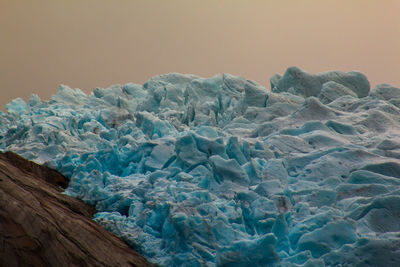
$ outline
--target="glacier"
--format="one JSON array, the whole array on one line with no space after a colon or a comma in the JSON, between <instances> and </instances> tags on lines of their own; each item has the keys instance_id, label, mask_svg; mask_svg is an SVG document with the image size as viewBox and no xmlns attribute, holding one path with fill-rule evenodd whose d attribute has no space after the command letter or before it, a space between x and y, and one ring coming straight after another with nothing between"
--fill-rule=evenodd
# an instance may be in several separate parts
<instances>
[{"instance_id":1,"label":"glacier","mask_svg":"<svg viewBox=\"0 0 400 267\"><path fill-rule=\"evenodd\" d=\"M96 207L95 221L121 238L152 262L164 266L400 266L400 89L388 84L381 84L371 90L367 79L362 73L333 71L312 75L296 67L289 67L283 75L276 74L270 79L271 90L245 78L224 74L208 78L174 73L154 77L142 85L130 83L95 89L88 96L81 90L62 85L49 101L43 101L35 94L29 100L15 99L6 106L7 112L0 112L0 150L15 152L28 159L58 170L71 180L65 194L79 198Z\"/></svg>"}]
</instances>

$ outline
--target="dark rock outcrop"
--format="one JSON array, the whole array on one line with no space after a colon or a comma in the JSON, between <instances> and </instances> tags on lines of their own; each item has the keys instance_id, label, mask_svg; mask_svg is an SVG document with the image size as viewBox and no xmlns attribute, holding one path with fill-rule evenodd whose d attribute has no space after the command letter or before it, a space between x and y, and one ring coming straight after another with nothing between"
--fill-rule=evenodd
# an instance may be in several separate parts
<instances>
[{"instance_id":1,"label":"dark rock outcrop","mask_svg":"<svg viewBox=\"0 0 400 267\"><path fill-rule=\"evenodd\" d=\"M62 188L67 186L68 180L56 171L29 161L13 153L0 153L0 265L9 267L16 266L151 266L146 260L115 236L105 230L92 220L95 209L79 200L62 194Z\"/></svg>"}]
</instances>

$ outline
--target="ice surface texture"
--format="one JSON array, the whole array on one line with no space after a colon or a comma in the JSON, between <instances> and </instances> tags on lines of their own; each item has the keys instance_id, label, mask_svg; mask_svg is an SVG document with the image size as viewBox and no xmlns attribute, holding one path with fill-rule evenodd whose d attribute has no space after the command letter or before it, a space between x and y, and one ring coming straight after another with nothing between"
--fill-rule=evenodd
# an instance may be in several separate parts
<instances>
[{"instance_id":1,"label":"ice surface texture","mask_svg":"<svg viewBox=\"0 0 400 267\"><path fill-rule=\"evenodd\" d=\"M164 266L400 266L400 89L383 83L370 91L368 80L359 72L332 72L312 75L292 66L282 75L271 77L272 92L252 81L226 74L204 79L193 75L170 74L154 77L143 85L132 84L116 85L107 89L97 88L88 96L81 91L62 85L50 101L42 101L34 94L27 103L18 98L7 105L7 113L0 113L0 149L16 152L29 159L55 168L71 179L66 193L96 206L99 211L95 217L96 221L140 251L150 260Z\"/></svg>"}]
</instances>

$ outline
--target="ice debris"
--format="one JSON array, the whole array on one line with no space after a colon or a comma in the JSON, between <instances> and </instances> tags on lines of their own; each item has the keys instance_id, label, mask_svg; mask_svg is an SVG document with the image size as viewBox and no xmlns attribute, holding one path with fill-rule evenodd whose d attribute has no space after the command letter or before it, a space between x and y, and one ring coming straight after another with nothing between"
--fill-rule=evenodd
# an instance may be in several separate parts
<instances>
[{"instance_id":1,"label":"ice debris","mask_svg":"<svg viewBox=\"0 0 400 267\"><path fill-rule=\"evenodd\" d=\"M164 266L400 266L400 89L386 84L379 85L370 92L369 81L359 72L331 72L312 75L292 66L283 74L271 77L272 92L254 82L227 74L204 79L193 75L170 74L154 77L143 85L132 84L116 85L107 89L97 88L88 96L81 91L62 85L50 101L42 101L34 94L27 103L18 98L7 105L7 113L0 113L0 149L14 151L27 158L57 169L71 179L66 193L96 206L99 211L94 218L97 222L129 243L150 260Z\"/></svg>"}]
</instances>

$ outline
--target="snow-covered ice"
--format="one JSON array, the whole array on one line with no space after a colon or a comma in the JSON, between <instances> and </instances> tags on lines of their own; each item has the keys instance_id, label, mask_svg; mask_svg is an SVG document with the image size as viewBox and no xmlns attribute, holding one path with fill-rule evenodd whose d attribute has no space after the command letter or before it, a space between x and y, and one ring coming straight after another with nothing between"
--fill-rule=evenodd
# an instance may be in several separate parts
<instances>
[{"instance_id":1,"label":"snow-covered ice","mask_svg":"<svg viewBox=\"0 0 400 267\"><path fill-rule=\"evenodd\" d=\"M204 79L193 75L169 74L154 77L142 85L134 84L116 85L107 89L97 88L89 95L62 84L50 101L42 101L34 94L26 104L21 98L7 104L7 113L0 112L0 150L16 152L27 158L59 170L71 180L66 193L96 206L99 212L93 218L105 228L119 236L153 262L165 266L400 266L400 89L384 83L371 90L368 80L359 72L330 72L313 75L292 66L283 74L271 77L271 91L252 81L226 74Z\"/></svg>"}]
</instances>

